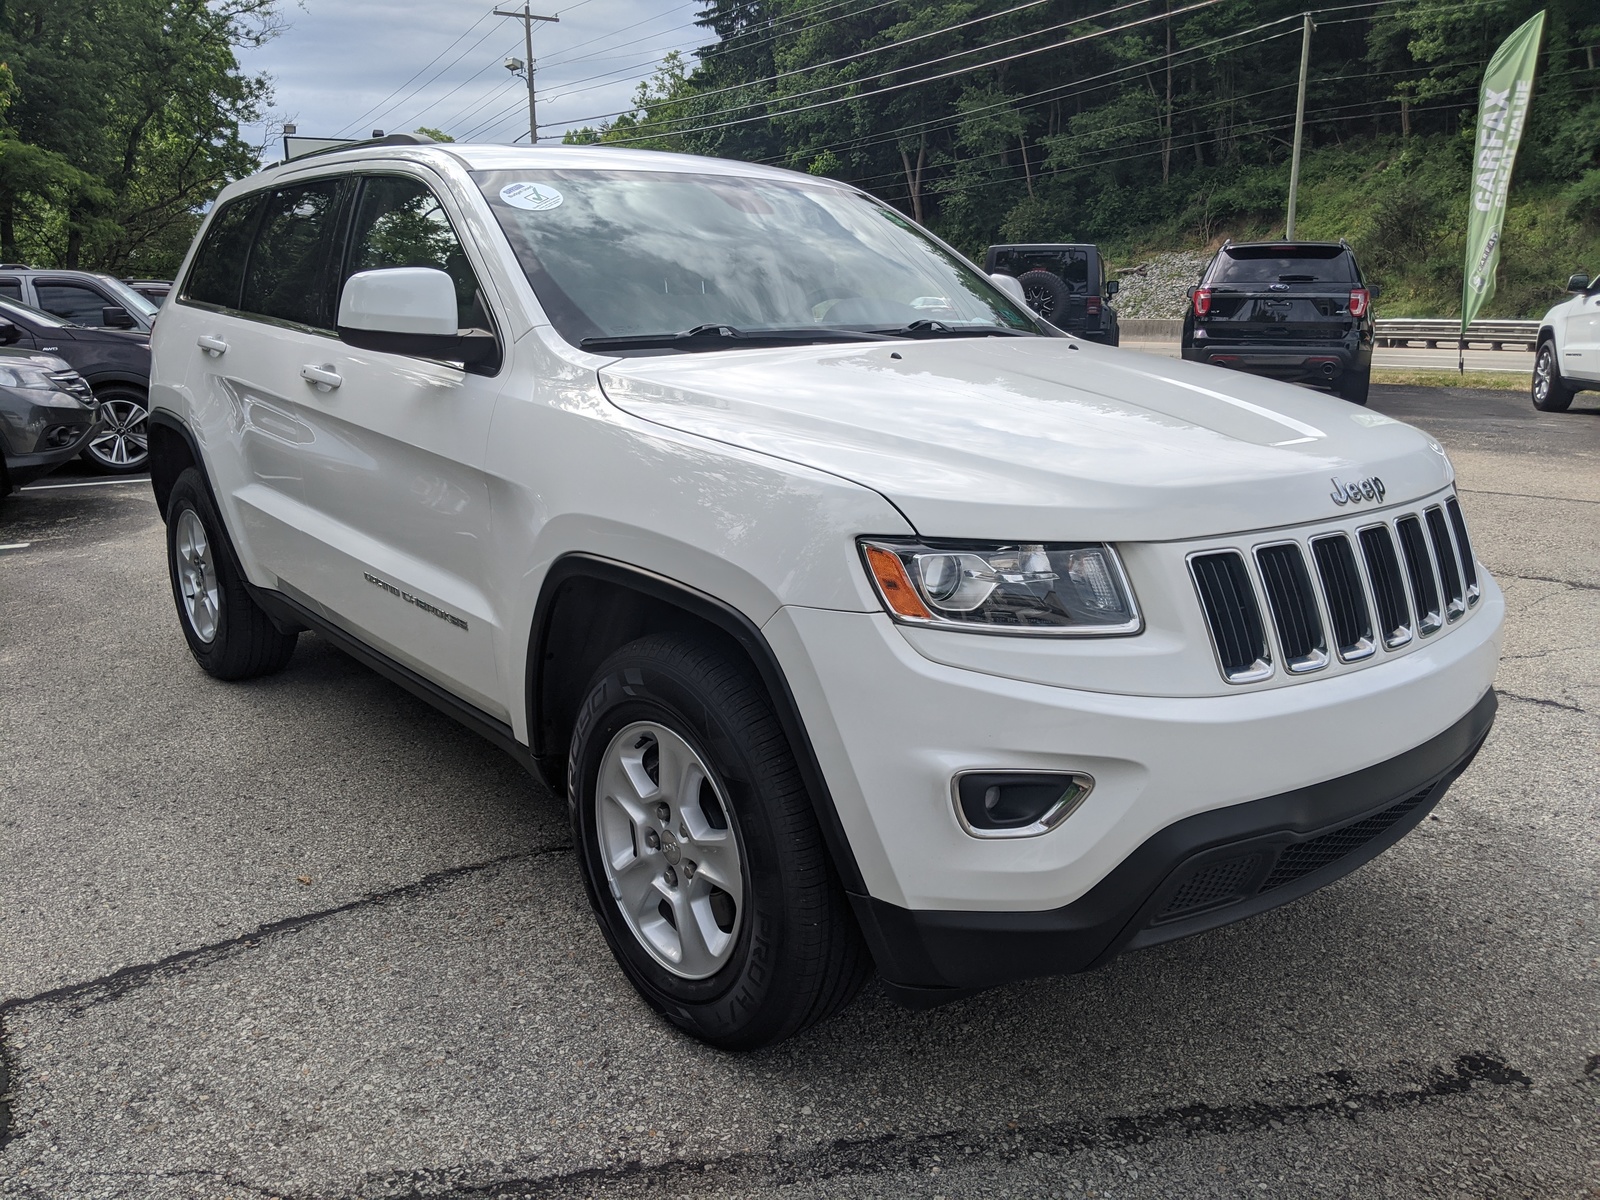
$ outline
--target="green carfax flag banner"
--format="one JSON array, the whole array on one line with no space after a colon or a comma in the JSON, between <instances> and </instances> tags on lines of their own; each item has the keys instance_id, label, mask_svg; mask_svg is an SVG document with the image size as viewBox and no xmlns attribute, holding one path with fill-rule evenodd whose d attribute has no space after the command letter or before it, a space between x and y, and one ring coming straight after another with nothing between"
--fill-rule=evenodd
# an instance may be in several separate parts
<instances>
[{"instance_id":1,"label":"green carfax flag banner","mask_svg":"<svg viewBox=\"0 0 1600 1200\"><path fill-rule=\"evenodd\" d=\"M1515 30L1498 49L1486 69L1482 89L1471 185L1462 308L1462 333L1494 293L1509 183L1525 125L1545 15L1542 11Z\"/></svg>"}]
</instances>

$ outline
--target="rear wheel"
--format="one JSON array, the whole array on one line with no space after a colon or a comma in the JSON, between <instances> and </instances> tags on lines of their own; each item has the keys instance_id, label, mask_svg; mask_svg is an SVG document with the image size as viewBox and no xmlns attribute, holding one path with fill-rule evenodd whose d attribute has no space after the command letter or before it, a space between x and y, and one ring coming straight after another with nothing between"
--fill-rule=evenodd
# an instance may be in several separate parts
<instances>
[{"instance_id":1,"label":"rear wheel","mask_svg":"<svg viewBox=\"0 0 1600 1200\"><path fill-rule=\"evenodd\" d=\"M148 465L148 402L146 394L138 389L122 386L108 386L95 393L101 405L102 426L82 452L81 457L107 472L122 474L144 470Z\"/></svg>"},{"instance_id":2,"label":"rear wheel","mask_svg":"<svg viewBox=\"0 0 1600 1200\"><path fill-rule=\"evenodd\" d=\"M831 1015L851 999L871 966L827 853L791 750L760 682L741 664L709 642L679 634L644 638L621 649L602 665L583 704L569 753L569 804L582 872L603 933L625 973L649 1005L692 1036L725 1049L750 1049L780 1041Z\"/></svg>"},{"instance_id":3,"label":"rear wheel","mask_svg":"<svg viewBox=\"0 0 1600 1200\"><path fill-rule=\"evenodd\" d=\"M1537 410L1547 412L1564 412L1569 408L1576 392L1567 386L1561 375L1553 340L1545 340L1538 345L1533 373L1531 394L1533 405Z\"/></svg>"},{"instance_id":4,"label":"rear wheel","mask_svg":"<svg viewBox=\"0 0 1600 1200\"><path fill-rule=\"evenodd\" d=\"M1368 403L1370 384L1370 366L1359 370L1347 372L1339 384L1339 394L1347 401L1364 406Z\"/></svg>"},{"instance_id":5,"label":"rear wheel","mask_svg":"<svg viewBox=\"0 0 1600 1200\"><path fill-rule=\"evenodd\" d=\"M209 674L222 680L239 680L274 673L286 665L294 651L298 634L281 632L248 594L227 536L198 469L186 468L174 483L168 500L167 527L169 570L173 594L184 635L197 662Z\"/></svg>"}]
</instances>

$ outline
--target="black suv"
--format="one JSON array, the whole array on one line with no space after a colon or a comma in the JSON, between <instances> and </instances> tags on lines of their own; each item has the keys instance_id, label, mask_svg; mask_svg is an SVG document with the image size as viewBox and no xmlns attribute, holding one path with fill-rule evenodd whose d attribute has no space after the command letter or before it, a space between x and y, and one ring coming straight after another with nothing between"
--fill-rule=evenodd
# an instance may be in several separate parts
<instances>
[{"instance_id":1,"label":"black suv","mask_svg":"<svg viewBox=\"0 0 1600 1200\"><path fill-rule=\"evenodd\" d=\"M101 405L102 426L83 451L83 458L107 471L126 474L144 469L148 462L147 411L151 355L148 331L85 327L26 306L0 299L0 344L59 356L88 381Z\"/></svg>"},{"instance_id":2,"label":"black suv","mask_svg":"<svg viewBox=\"0 0 1600 1200\"><path fill-rule=\"evenodd\" d=\"M1026 303L1034 312L1059 329L1080 337L1116 347L1120 336L1116 312L1108 303L1120 288L1118 282L1104 280L1104 264L1097 247L1091 244L1009 244L989 246L985 260L985 271L1012 276L1021 284Z\"/></svg>"},{"instance_id":3,"label":"black suv","mask_svg":"<svg viewBox=\"0 0 1600 1200\"><path fill-rule=\"evenodd\" d=\"M1350 246L1342 240L1336 243L1287 242L1224 244L1190 292L1190 304L1182 329L1182 358L1233 368L1261 375L1331 388L1346 400L1363 405L1367 403L1373 346L1372 303L1379 291L1364 281Z\"/></svg>"}]
</instances>

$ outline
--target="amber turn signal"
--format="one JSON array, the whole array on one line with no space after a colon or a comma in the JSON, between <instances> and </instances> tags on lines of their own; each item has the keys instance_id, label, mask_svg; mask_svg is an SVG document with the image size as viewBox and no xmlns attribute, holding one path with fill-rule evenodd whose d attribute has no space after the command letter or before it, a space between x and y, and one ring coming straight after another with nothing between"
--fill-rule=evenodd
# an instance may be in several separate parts
<instances>
[{"instance_id":1,"label":"amber turn signal","mask_svg":"<svg viewBox=\"0 0 1600 1200\"><path fill-rule=\"evenodd\" d=\"M865 545L865 554L874 578L886 604L899 617L932 621L933 615L919 597L899 556L887 550L871 545Z\"/></svg>"}]
</instances>

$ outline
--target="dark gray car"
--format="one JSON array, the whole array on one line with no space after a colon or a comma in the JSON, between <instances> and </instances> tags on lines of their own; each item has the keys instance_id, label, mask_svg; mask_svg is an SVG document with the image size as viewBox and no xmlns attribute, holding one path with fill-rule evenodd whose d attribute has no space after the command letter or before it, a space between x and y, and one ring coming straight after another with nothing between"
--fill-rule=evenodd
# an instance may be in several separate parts
<instances>
[{"instance_id":1,"label":"dark gray car","mask_svg":"<svg viewBox=\"0 0 1600 1200\"><path fill-rule=\"evenodd\" d=\"M6 348L0 350L0 496L48 472L79 454L99 429L99 406L86 381L63 360L51 355Z\"/></svg>"},{"instance_id":2,"label":"dark gray car","mask_svg":"<svg viewBox=\"0 0 1600 1200\"><path fill-rule=\"evenodd\" d=\"M148 332L83 327L19 304L0 299L0 344L60 357L85 378L102 405L103 427L83 450L83 457L103 470L119 474L143 470L148 463L147 402L151 358Z\"/></svg>"}]
</instances>

